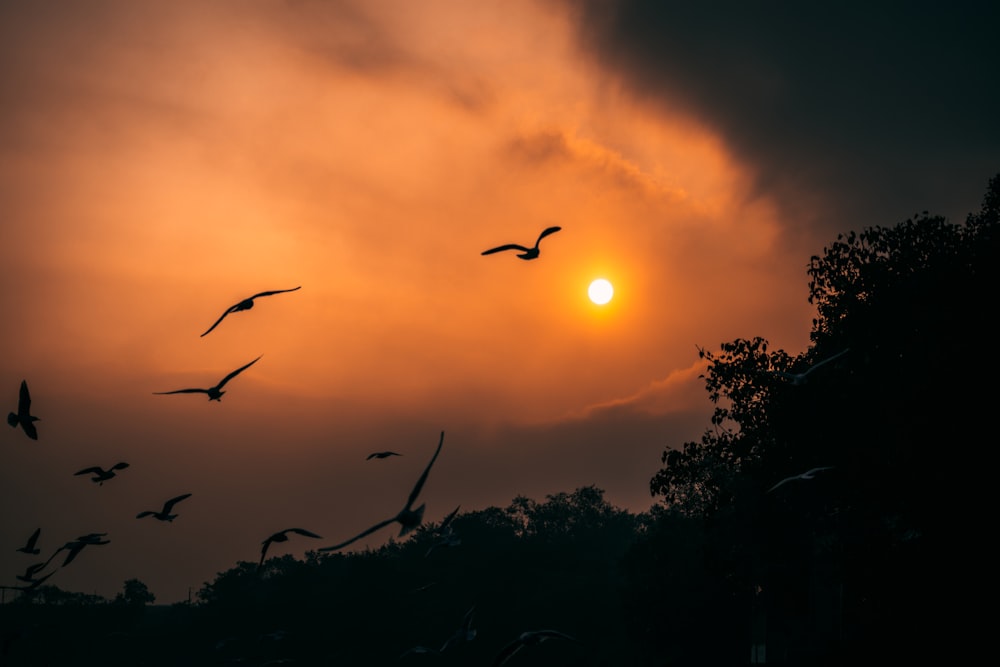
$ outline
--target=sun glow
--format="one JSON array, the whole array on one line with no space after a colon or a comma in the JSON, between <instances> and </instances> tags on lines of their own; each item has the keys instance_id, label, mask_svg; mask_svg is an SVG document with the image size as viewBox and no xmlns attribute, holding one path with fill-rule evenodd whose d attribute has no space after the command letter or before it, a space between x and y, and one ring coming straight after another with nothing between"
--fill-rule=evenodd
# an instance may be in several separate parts
<instances>
[{"instance_id":1,"label":"sun glow","mask_svg":"<svg viewBox=\"0 0 1000 667\"><path fill-rule=\"evenodd\" d=\"M607 304L611 300L614 291L613 287L609 281L603 278L594 280L590 285L588 289L588 294L590 299L594 304L601 305Z\"/></svg>"}]
</instances>

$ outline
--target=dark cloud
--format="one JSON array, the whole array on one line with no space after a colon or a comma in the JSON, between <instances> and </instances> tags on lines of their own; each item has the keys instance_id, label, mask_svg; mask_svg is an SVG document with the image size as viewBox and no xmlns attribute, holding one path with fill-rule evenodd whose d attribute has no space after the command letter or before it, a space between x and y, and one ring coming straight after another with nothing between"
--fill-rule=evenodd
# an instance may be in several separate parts
<instances>
[{"instance_id":1,"label":"dark cloud","mask_svg":"<svg viewBox=\"0 0 1000 667\"><path fill-rule=\"evenodd\" d=\"M758 193L773 195L794 219L818 222L822 239L838 232L876 224L891 225L924 208L958 221L977 208L986 180L1000 169L1000 88L994 84L998 59L994 41L1000 27L1000 7L986 3L830 4L684 3L637 0L566 0L577 28L580 48L634 96L693 115L720 133L735 154L755 170Z\"/></svg>"}]
</instances>

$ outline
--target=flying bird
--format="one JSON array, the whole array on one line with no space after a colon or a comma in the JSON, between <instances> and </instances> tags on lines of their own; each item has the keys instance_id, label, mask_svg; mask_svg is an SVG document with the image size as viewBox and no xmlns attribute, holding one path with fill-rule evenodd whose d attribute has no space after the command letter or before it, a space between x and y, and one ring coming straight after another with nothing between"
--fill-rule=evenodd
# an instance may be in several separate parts
<instances>
[{"instance_id":1,"label":"flying bird","mask_svg":"<svg viewBox=\"0 0 1000 667\"><path fill-rule=\"evenodd\" d=\"M156 520L172 522L178 515L170 513L175 504L191 496L191 493L186 493L175 497L165 502L161 510L157 511L146 510L137 514L135 518L143 518L147 516L153 516Z\"/></svg>"},{"instance_id":2,"label":"flying bird","mask_svg":"<svg viewBox=\"0 0 1000 667\"><path fill-rule=\"evenodd\" d=\"M273 542L285 542L289 540L288 533L294 533L312 538L321 538L321 536L307 530L299 528L289 528L273 534L263 541L260 560L258 567L259 568L263 565L267 551Z\"/></svg>"},{"instance_id":3,"label":"flying bird","mask_svg":"<svg viewBox=\"0 0 1000 667\"><path fill-rule=\"evenodd\" d=\"M119 462L106 470L100 467L96 466L86 468L74 473L75 476L87 474L92 474L91 481L103 486L103 482L116 476L116 471L130 467L127 462Z\"/></svg>"},{"instance_id":4,"label":"flying bird","mask_svg":"<svg viewBox=\"0 0 1000 667\"><path fill-rule=\"evenodd\" d=\"M809 480L814 479L815 474L827 470L831 469L835 466L825 466L823 467L816 467L800 474L788 477L782 480L770 488L767 492L770 493L784 484L791 481L800 480Z\"/></svg>"},{"instance_id":5,"label":"flying bird","mask_svg":"<svg viewBox=\"0 0 1000 667\"><path fill-rule=\"evenodd\" d=\"M28 437L34 440L38 440L38 435L34 422L39 420L39 418L30 414L31 400L29 391L25 380L22 380L20 387L17 412L10 412L7 418L8 424L14 428L20 425Z\"/></svg>"},{"instance_id":6,"label":"flying bird","mask_svg":"<svg viewBox=\"0 0 1000 667\"><path fill-rule=\"evenodd\" d=\"M527 260L531 260L536 258L540 255L539 244L542 239L551 234L560 231L562 227L556 226L552 226L543 230L537 239L533 247L527 247L517 244L507 244L486 250L480 254L486 255L509 250L518 250L522 252L516 256L522 259Z\"/></svg>"},{"instance_id":7,"label":"flying bird","mask_svg":"<svg viewBox=\"0 0 1000 667\"><path fill-rule=\"evenodd\" d=\"M421 524L425 507L424 503L413 510L413 506L443 445L444 431L442 431L437 449L420 477L417 481L403 509L395 516L378 523L352 538L346 541L336 545L320 548L319 551L323 552L336 551L384 527L397 521L401 526L399 536L403 537L415 529Z\"/></svg>"},{"instance_id":8,"label":"flying bird","mask_svg":"<svg viewBox=\"0 0 1000 667\"><path fill-rule=\"evenodd\" d=\"M848 352L849 347L833 355L814 364L801 373L792 373L781 371L773 371L771 372L789 380L791 385L800 386L806 383L810 374L820 367L840 357Z\"/></svg>"},{"instance_id":9,"label":"flying bird","mask_svg":"<svg viewBox=\"0 0 1000 667\"><path fill-rule=\"evenodd\" d=\"M11 588L25 592L29 592L36 589L56 572L53 571L39 578L30 580L30 582L23 586L15 586Z\"/></svg>"},{"instance_id":10,"label":"flying bird","mask_svg":"<svg viewBox=\"0 0 1000 667\"><path fill-rule=\"evenodd\" d=\"M46 567L46 562L31 565L27 567L23 575L15 575L17 579L28 583L35 581L35 575Z\"/></svg>"},{"instance_id":11,"label":"flying bird","mask_svg":"<svg viewBox=\"0 0 1000 667\"><path fill-rule=\"evenodd\" d=\"M477 631L471 627L475 609L475 605L466 612L461 625L443 644L440 649L442 653L451 646L471 641L476 637Z\"/></svg>"},{"instance_id":12,"label":"flying bird","mask_svg":"<svg viewBox=\"0 0 1000 667\"><path fill-rule=\"evenodd\" d=\"M40 549L36 545L38 539L40 534L40 528L37 528L28 539L27 543L15 550L21 552L28 554L36 555L40 553Z\"/></svg>"},{"instance_id":13,"label":"flying bird","mask_svg":"<svg viewBox=\"0 0 1000 667\"><path fill-rule=\"evenodd\" d=\"M301 286L289 289L275 290L262 292L249 297L226 309L216 322L200 336L203 337L209 333L220 324L225 317L232 313L251 309L255 304L254 300L261 297L282 293L295 291L301 288Z\"/></svg>"},{"instance_id":14,"label":"flying bird","mask_svg":"<svg viewBox=\"0 0 1000 667\"><path fill-rule=\"evenodd\" d=\"M499 667L504 664L515 654L526 646L530 646L537 645L551 638L558 638L578 642L578 640L568 635L558 631L552 630L540 630L536 631L529 631L521 633L518 638L506 645L496 656L491 667Z\"/></svg>"},{"instance_id":15,"label":"flying bird","mask_svg":"<svg viewBox=\"0 0 1000 667\"><path fill-rule=\"evenodd\" d=\"M370 460L374 458L381 459L393 456L402 456L401 454L391 451L381 451L372 453L366 457L366 460Z\"/></svg>"},{"instance_id":16,"label":"flying bird","mask_svg":"<svg viewBox=\"0 0 1000 667\"><path fill-rule=\"evenodd\" d=\"M226 376L216 385L207 389L201 388L193 388L183 389L165 392L152 392L155 394L162 395L184 393L207 393L209 400L220 401L223 394L222 388L227 382L246 369L258 361L263 355L259 355L256 359L233 371Z\"/></svg>"},{"instance_id":17,"label":"flying bird","mask_svg":"<svg viewBox=\"0 0 1000 667\"><path fill-rule=\"evenodd\" d=\"M90 533L67 542L63 546L59 547L46 562L46 566L61 552L65 550L69 552L63 562L61 567L64 567L71 563L76 557L86 546L95 545L105 545L110 543L110 540L103 539L108 533Z\"/></svg>"}]
</instances>

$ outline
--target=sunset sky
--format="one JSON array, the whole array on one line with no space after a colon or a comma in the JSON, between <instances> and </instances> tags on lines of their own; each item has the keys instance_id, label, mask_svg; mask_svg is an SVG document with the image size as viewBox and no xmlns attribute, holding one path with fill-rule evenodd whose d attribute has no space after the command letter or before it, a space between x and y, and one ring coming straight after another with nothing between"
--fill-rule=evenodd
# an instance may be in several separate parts
<instances>
[{"instance_id":1,"label":"sunset sky","mask_svg":"<svg viewBox=\"0 0 1000 667\"><path fill-rule=\"evenodd\" d=\"M89 548L48 582L64 589L113 596L127 578L140 578L162 602L176 602L240 560L257 560L262 539L283 528L303 527L325 538L271 545L271 557L337 543L398 512L445 430L444 446L421 496L428 521L439 521L457 505L468 511L596 484L616 506L645 511L662 450L700 437L711 413L696 349L757 335L795 355L809 344L808 262L843 231L897 223L924 209L959 223L979 207L988 179L1000 170L1000 103L996 77L997 10L972 10L972 4L889 12L835 8L752 13L738 2L675 10L671 3L533 0L131 2L127 0L0 2L0 408L15 411L21 380L30 386L39 439L7 427L0 433L0 585L13 586L32 558L14 551L40 526L41 559L75 536L105 531L112 544ZM261 354L216 403L199 394L153 395L185 387L207 387ZM481 251L505 243L533 244L541 229L555 225L535 261ZM230 306L259 291L302 288L263 299L200 336ZM131 466L100 487L73 472L119 461ZM189 491L172 524L134 516ZM588 301L587 286L601 276L615 285L614 300L602 307ZM389 527L350 548L378 547L397 532ZM368 453L386 448L404 456L366 462Z\"/></svg>"}]
</instances>

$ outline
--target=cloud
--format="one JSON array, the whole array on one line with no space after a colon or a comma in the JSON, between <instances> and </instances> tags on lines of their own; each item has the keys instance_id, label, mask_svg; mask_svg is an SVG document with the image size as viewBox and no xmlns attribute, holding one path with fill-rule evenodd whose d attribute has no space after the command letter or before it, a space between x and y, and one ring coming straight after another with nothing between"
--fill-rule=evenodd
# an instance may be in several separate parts
<instances>
[{"instance_id":1,"label":"cloud","mask_svg":"<svg viewBox=\"0 0 1000 667\"><path fill-rule=\"evenodd\" d=\"M821 226L823 236L876 224L893 224L924 208L960 220L974 207L986 181L997 169L1000 152L1000 89L987 83L995 77L994 37L1000 24L1000 8L975 3L925 4L903 8L862 4L773 8L738 2L690 4L569 0L564 3L576 23L578 51L635 99L694 116L719 133L731 151L755 171L757 191L773 195L793 222Z\"/></svg>"}]
</instances>

